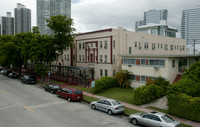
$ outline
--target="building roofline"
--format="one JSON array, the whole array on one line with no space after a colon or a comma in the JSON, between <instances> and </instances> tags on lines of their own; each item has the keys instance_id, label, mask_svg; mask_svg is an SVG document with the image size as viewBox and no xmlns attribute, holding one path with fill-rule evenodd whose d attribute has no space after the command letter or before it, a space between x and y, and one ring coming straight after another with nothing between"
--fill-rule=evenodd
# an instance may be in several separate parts
<instances>
[{"instance_id":1,"label":"building roofline","mask_svg":"<svg viewBox=\"0 0 200 127\"><path fill-rule=\"evenodd\" d=\"M191 54L181 54L177 55L169 54L129 54L131 55L127 54L119 54L119 56L126 57L148 57L163 58L171 58L180 57L178 58L183 57L200 57L200 54L195 54L197 55Z\"/></svg>"},{"instance_id":2,"label":"building roofline","mask_svg":"<svg viewBox=\"0 0 200 127\"><path fill-rule=\"evenodd\" d=\"M108 28L110 29L106 29L94 31L82 33L77 34L78 36L90 34L93 34L105 32L112 32L112 28Z\"/></svg>"}]
</instances>

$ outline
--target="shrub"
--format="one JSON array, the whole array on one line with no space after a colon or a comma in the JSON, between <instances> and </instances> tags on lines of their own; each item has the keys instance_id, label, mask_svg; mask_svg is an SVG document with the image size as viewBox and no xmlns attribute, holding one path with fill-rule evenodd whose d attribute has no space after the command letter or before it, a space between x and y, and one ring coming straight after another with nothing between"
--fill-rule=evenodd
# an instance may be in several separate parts
<instances>
[{"instance_id":1,"label":"shrub","mask_svg":"<svg viewBox=\"0 0 200 127\"><path fill-rule=\"evenodd\" d=\"M174 115L177 116L192 120L199 121L200 123L200 97L192 97L182 93L178 94L172 94L168 95L168 109L169 113Z\"/></svg>"},{"instance_id":2,"label":"shrub","mask_svg":"<svg viewBox=\"0 0 200 127\"><path fill-rule=\"evenodd\" d=\"M133 103L137 105L145 104L151 102L156 99L161 97L165 95L166 93L164 88L160 86L154 85L150 85L148 86L143 86L135 89L133 93Z\"/></svg>"},{"instance_id":3,"label":"shrub","mask_svg":"<svg viewBox=\"0 0 200 127\"><path fill-rule=\"evenodd\" d=\"M116 87L117 86L117 82L115 78L114 77L110 77L106 76L104 77L103 77L100 79L95 81L95 86L93 90L94 93L97 93L109 88Z\"/></svg>"},{"instance_id":4,"label":"shrub","mask_svg":"<svg viewBox=\"0 0 200 127\"><path fill-rule=\"evenodd\" d=\"M130 73L131 74L129 71L125 70L122 70L116 74L116 79L119 86L120 87L125 88L129 88L130 86L130 81L129 80L131 77Z\"/></svg>"}]
</instances>

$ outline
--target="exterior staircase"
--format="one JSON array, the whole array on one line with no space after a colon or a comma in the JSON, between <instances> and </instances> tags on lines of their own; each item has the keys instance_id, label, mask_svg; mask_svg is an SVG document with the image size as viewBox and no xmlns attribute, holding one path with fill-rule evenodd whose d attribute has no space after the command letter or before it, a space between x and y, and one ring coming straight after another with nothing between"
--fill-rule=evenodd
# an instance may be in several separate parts
<instances>
[{"instance_id":1,"label":"exterior staircase","mask_svg":"<svg viewBox=\"0 0 200 127\"><path fill-rule=\"evenodd\" d=\"M182 78L182 74L177 74L177 75L174 81L172 82L175 83L176 82Z\"/></svg>"}]
</instances>

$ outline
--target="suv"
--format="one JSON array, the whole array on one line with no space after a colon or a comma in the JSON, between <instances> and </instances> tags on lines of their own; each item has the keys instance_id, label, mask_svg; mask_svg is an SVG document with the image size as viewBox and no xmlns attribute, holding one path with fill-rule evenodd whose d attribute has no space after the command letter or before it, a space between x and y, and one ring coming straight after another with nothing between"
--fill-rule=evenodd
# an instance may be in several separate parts
<instances>
[{"instance_id":1,"label":"suv","mask_svg":"<svg viewBox=\"0 0 200 127\"><path fill-rule=\"evenodd\" d=\"M26 84L34 84L38 81L37 80L35 75L25 75L21 78L21 82L25 83Z\"/></svg>"},{"instance_id":2,"label":"suv","mask_svg":"<svg viewBox=\"0 0 200 127\"><path fill-rule=\"evenodd\" d=\"M80 101L84 98L83 97L82 91L74 88L70 88L64 87L66 88L63 88L58 91L57 91L56 95L59 97L65 98L66 99L70 102L72 100Z\"/></svg>"}]
</instances>

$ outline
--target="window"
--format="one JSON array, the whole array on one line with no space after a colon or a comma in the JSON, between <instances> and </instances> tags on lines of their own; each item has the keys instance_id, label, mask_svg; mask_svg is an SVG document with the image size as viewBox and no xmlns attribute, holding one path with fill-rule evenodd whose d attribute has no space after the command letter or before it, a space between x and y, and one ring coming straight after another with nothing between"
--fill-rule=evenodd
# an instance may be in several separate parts
<instances>
[{"instance_id":1,"label":"window","mask_svg":"<svg viewBox=\"0 0 200 127\"><path fill-rule=\"evenodd\" d=\"M82 56L83 61L85 61L85 55Z\"/></svg>"},{"instance_id":2,"label":"window","mask_svg":"<svg viewBox=\"0 0 200 127\"><path fill-rule=\"evenodd\" d=\"M165 60L149 60L150 65L149 63L149 65L154 66L163 66L164 68L165 64Z\"/></svg>"},{"instance_id":3,"label":"window","mask_svg":"<svg viewBox=\"0 0 200 127\"><path fill-rule=\"evenodd\" d=\"M135 75L131 75L131 80L136 81L136 76Z\"/></svg>"},{"instance_id":4,"label":"window","mask_svg":"<svg viewBox=\"0 0 200 127\"><path fill-rule=\"evenodd\" d=\"M104 56L105 59L105 63L107 63L107 55Z\"/></svg>"},{"instance_id":5,"label":"window","mask_svg":"<svg viewBox=\"0 0 200 127\"><path fill-rule=\"evenodd\" d=\"M139 49L141 49L141 42L139 42Z\"/></svg>"},{"instance_id":6,"label":"window","mask_svg":"<svg viewBox=\"0 0 200 127\"><path fill-rule=\"evenodd\" d=\"M164 48L167 52L168 48L168 44L165 44L164 47Z\"/></svg>"},{"instance_id":7,"label":"window","mask_svg":"<svg viewBox=\"0 0 200 127\"><path fill-rule=\"evenodd\" d=\"M103 71L104 70L100 69L100 76L103 76Z\"/></svg>"},{"instance_id":8,"label":"window","mask_svg":"<svg viewBox=\"0 0 200 127\"><path fill-rule=\"evenodd\" d=\"M65 62L66 60L66 54L65 56Z\"/></svg>"},{"instance_id":9,"label":"window","mask_svg":"<svg viewBox=\"0 0 200 127\"><path fill-rule=\"evenodd\" d=\"M115 48L115 39L113 42L113 48Z\"/></svg>"},{"instance_id":10,"label":"window","mask_svg":"<svg viewBox=\"0 0 200 127\"><path fill-rule=\"evenodd\" d=\"M100 41L100 49L102 49L102 41Z\"/></svg>"},{"instance_id":11,"label":"window","mask_svg":"<svg viewBox=\"0 0 200 127\"><path fill-rule=\"evenodd\" d=\"M170 51L173 51L173 45L170 45Z\"/></svg>"},{"instance_id":12,"label":"window","mask_svg":"<svg viewBox=\"0 0 200 127\"><path fill-rule=\"evenodd\" d=\"M73 59L75 62L76 57L75 59L75 55L73 55Z\"/></svg>"},{"instance_id":13,"label":"window","mask_svg":"<svg viewBox=\"0 0 200 127\"><path fill-rule=\"evenodd\" d=\"M81 43L79 43L79 49L81 49Z\"/></svg>"},{"instance_id":14,"label":"window","mask_svg":"<svg viewBox=\"0 0 200 127\"><path fill-rule=\"evenodd\" d=\"M69 47L67 47L67 50L69 50Z\"/></svg>"},{"instance_id":15,"label":"window","mask_svg":"<svg viewBox=\"0 0 200 127\"><path fill-rule=\"evenodd\" d=\"M156 44L154 43L152 43L152 50L155 50Z\"/></svg>"},{"instance_id":16,"label":"window","mask_svg":"<svg viewBox=\"0 0 200 127\"><path fill-rule=\"evenodd\" d=\"M182 46L182 50L184 51L185 50L185 46Z\"/></svg>"},{"instance_id":17,"label":"window","mask_svg":"<svg viewBox=\"0 0 200 127\"><path fill-rule=\"evenodd\" d=\"M107 49L107 41L105 41L104 49Z\"/></svg>"},{"instance_id":18,"label":"window","mask_svg":"<svg viewBox=\"0 0 200 127\"><path fill-rule=\"evenodd\" d=\"M123 59L123 64L134 65L136 65L136 59Z\"/></svg>"},{"instance_id":19,"label":"window","mask_svg":"<svg viewBox=\"0 0 200 127\"><path fill-rule=\"evenodd\" d=\"M103 60L103 56L101 54L100 56L100 62L104 61Z\"/></svg>"},{"instance_id":20,"label":"window","mask_svg":"<svg viewBox=\"0 0 200 127\"><path fill-rule=\"evenodd\" d=\"M158 50L160 48L160 44L158 44Z\"/></svg>"},{"instance_id":21,"label":"window","mask_svg":"<svg viewBox=\"0 0 200 127\"><path fill-rule=\"evenodd\" d=\"M105 70L105 76L107 76L107 70Z\"/></svg>"},{"instance_id":22,"label":"window","mask_svg":"<svg viewBox=\"0 0 200 127\"><path fill-rule=\"evenodd\" d=\"M140 80L142 81L140 82L146 82L146 77L145 76L141 76Z\"/></svg>"},{"instance_id":23,"label":"window","mask_svg":"<svg viewBox=\"0 0 200 127\"><path fill-rule=\"evenodd\" d=\"M135 42L135 48L137 48L137 42Z\"/></svg>"},{"instance_id":24,"label":"window","mask_svg":"<svg viewBox=\"0 0 200 127\"><path fill-rule=\"evenodd\" d=\"M113 71L113 76L115 76L115 72L116 73L114 69Z\"/></svg>"},{"instance_id":25,"label":"window","mask_svg":"<svg viewBox=\"0 0 200 127\"><path fill-rule=\"evenodd\" d=\"M85 49L85 43L83 43L83 49Z\"/></svg>"},{"instance_id":26,"label":"window","mask_svg":"<svg viewBox=\"0 0 200 127\"><path fill-rule=\"evenodd\" d=\"M115 55L113 55L113 63L115 63Z\"/></svg>"},{"instance_id":27,"label":"window","mask_svg":"<svg viewBox=\"0 0 200 127\"><path fill-rule=\"evenodd\" d=\"M153 115L152 118L152 119L156 121L160 121L161 122L160 118L157 116Z\"/></svg>"},{"instance_id":28,"label":"window","mask_svg":"<svg viewBox=\"0 0 200 127\"><path fill-rule=\"evenodd\" d=\"M141 65L146 65L146 60L145 59L141 59Z\"/></svg>"},{"instance_id":29,"label":"window","mask_svg":"<svg viewBox=\"0 0 200 127\"><path fill-rule=\"evenodd\" d=\"M67 57L67 61L69 61L69 54Z\"/></svg>"},{"instance_id":30,"label":"window","mask_svg":"<svg viewBox=\"0 0 200 127\"><path fill-rule=\"evenodd\" d=\"M161 44L161 50L163 48L163 44Z\"/></svg>"},{"instance_id":31,"label":"window","mask_svg":"<svg viewBox=\"0 0 200 127\"><path fill-rule=\"evenodd\" d=\"M187 59L184 59L183 62L183 66L187 66Z\"/></svg>"},{"instance_id":32,"label":"window","mask_svg":"<svg viewBox=\"0 0 200 127\"><path fill-rule=\"evenodd\" d=\"M176 67L175 66L175 60L172 60L172 68Z\"/></svg>"},{"instance_id":33,"label":"window","mask_svg":"<svg viewBox=\"0 0 200 127\"><path fill-rule=\"evenodd\" d=\"M146 49L147 51L148 47L148 43L146 41L144 44L144 49Z\"/></svg>"},{"instance_id":34,"label":"window","mask_svg":"<svg viewBox=\"0 0 200 127\"><path fill-rule=\"evenodd\" d=\"M79 55L79 61L81 61L81 55Z\"/></svg>"},{"instance_id":35,"label":"window","mask_svg":"<svg viewBox=\"0 0 200 127\"><path fill-rule=\"evenodd\" d=\"M131 54L131 47L129 47L129 54Z\"/></svg>"}]
</instances>

